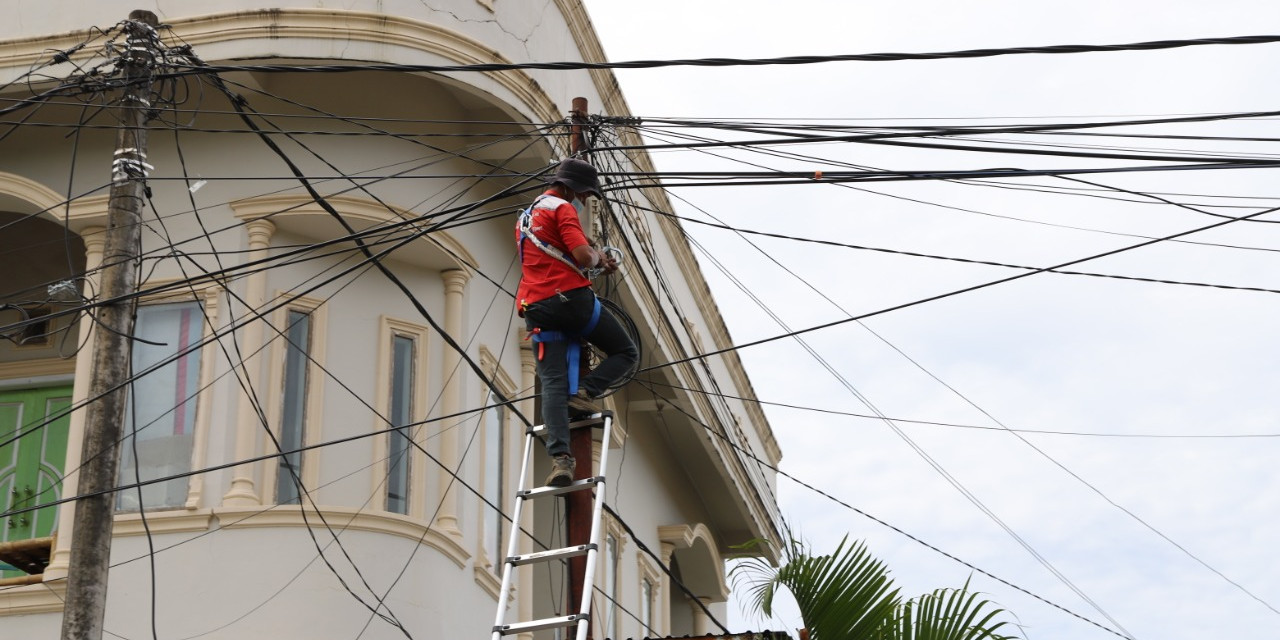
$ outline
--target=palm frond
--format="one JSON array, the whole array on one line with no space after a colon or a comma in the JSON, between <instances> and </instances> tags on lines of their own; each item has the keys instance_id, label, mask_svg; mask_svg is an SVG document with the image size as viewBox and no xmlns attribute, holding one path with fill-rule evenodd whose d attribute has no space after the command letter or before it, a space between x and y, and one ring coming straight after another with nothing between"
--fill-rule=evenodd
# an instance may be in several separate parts
<instances>
[{"instance_id":1,"label":"palm frond","mask_svg":"<svg viewBox=\"0 0 1280 640\"><path fill-rule=\"evenodd\" d=\"M746 603L757 611L772 616L774 599L780 588L786 588L794 596L811 640L1016 640L1016 636L1003 635L997 632L1009 623L996 618L1005 611L969 589L968 581L960 589L939 589L905 602L901 600L884 564L871 556L863 541L850 544L846 536L831 555L814 556L801 542L791 541L783 550L786 563L777 568L759 556L743 557L730 573L735 588L746 587ZM745 548L765 543L753 540Z\"/></svg>"},{"instance_id":2,"label":"palm frond","mask_svg":"<svg viewBox=\"0 0 1280 640\"><path fill-rule=\"evenodd\" d=\"M872 557L862 541L849 545L846 537L838 546L833 554L821 556L793 553L788 563L778 570L774 581L786 587L794 596L812 640L840 640L869 637L891 620L899 601L898 589L894 587L886 566Z\"/></svg>"},{"instance_id":3,"label":"palm frond","mask_svg":"<svg viewBox=\"0 0 1280 640\"><path fill-rule=\"evenodd\" d=\"M969 584L968 580L960 589L939 589L903 603L894 625L899 640L1014 640L1017 636L1008 636L997 632L1009 623L995 618L1006 611L994 606L991 601L984 599L976 592L969 591Z\"/></svg>"}]
</instances>

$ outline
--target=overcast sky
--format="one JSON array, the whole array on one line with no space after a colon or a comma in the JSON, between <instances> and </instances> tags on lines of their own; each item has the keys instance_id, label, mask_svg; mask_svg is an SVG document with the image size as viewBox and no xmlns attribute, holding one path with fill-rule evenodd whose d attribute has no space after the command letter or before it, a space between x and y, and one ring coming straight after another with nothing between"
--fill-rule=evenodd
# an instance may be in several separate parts
<instances>
[{"instance_id":1,"label":"overcast sky","mask_svg":"<svg viewBox=\"0 0 1280 640\"><path fill-rule=\"evenodd\" d=\"M760 400L863 414L876 410L894 418L975 426L1108 435L1033 434L881 421L775 407L765 408L785 455L782 469L895 527L1067 609L1138 638L1280 638L1280 470L1280 438L1167 438L1114 436L1280 434L1276 390L1280 294L1041 273L1034 276L808 334L805 341L849 383L856 395L791 339L741 351ZM1106 121L1136 116L1278 110L1275 74L1280 44L1157 51L748 68L683 68L616 72L633 112L641 117L864 119L868 125L1023 123ZM585 1L610 60L938 51L1063 44L1104 44L1280 33L1280 3L1268 1L872 2ZM1100 190L1073 195L955 183L902 182L873 184L695 188L675 190L677 213L706 220L708 213L735 227L881 248L1043 267L1211 224L1222 219L1164 204L1116 201ZM1015 275L1014 270L748 236L761 252L730 232L686 225L696 241L795 330ZM1280 224L1236 222L1217 229L1075 266L1080 271L1280 290ZM866 540L910 594L963 584L971 570L870 519L784 479L779 497L785 514L817 551L828 551L845 535ZM828 160L797 161L739 152L722 159L690 151L654 153L659 168L757 170L736 161L792 170L836 170L835 161L898 170L1120 166L1122 162L842 144L787 149ZM1274 169L1086 175L1093 182L1189 203L1238 206L1208 211L1239 216L1280 204ZM1103 638L1116 636L977 573L972 583L1018 617L1027 638ZM738 344L786 332L703 256L700 261ZM1277 143L1025 135L1007 141L1269 154ZM1275 118L1131 128L1136 133L1280 138ZM733 630L800 627L794 612L764 623L733 611ZM956 487L962 487L1099 608L1088 603ZM1000 181L1058 191L1088 186L1048 177Z\"/></svg>"}]
</instances>

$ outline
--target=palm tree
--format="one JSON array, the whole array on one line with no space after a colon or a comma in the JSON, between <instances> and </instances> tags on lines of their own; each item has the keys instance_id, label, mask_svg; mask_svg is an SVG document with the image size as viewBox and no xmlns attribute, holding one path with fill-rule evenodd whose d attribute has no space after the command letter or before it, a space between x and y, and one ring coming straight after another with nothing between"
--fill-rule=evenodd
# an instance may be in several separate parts
<instances>
[{"instance_id":1,"label":"palm tree","mask_svg":"<svg viewBox=\"0 0 1280 640\"><path fill-rule=\"evenodd\" d=\"M809 640L1011 640L1016 637L996 633L1008 622L995 620L1004 611L968 589L968 582L960 589L939 589L909 600L902 600L884 564L872 556L862 541L849 545L846 537L831 555L814 556L804 544L793 541L784 549L784 563L776 568L760 557L746 557L731 570L735 586L745 583L747 604L766 615L772 615L774 598L781 586L789 591L797 602Z\"/></svg>"}]
</instances>

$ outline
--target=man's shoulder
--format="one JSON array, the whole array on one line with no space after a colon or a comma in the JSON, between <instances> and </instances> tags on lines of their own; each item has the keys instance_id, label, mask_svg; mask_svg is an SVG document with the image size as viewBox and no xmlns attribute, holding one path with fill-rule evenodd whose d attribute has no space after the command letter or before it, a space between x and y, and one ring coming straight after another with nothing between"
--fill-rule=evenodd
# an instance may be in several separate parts
<instances>
[{"instance_id":1,"label":"man's shoulder","mask_svg":"<svg viewBox=\"0 0 1280 640\"><path fill-rule=\"evenodd\" d=\"M548 194L540 197L533 204L533 209L541 209L556 210L565 205L572 205L569 202L557 196Z\"/></svg>"}]
</instances>

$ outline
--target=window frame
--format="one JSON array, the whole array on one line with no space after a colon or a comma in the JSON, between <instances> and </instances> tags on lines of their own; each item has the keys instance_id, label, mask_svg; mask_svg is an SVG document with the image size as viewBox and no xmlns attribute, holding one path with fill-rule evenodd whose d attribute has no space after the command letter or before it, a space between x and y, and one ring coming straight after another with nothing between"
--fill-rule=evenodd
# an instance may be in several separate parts
<instances>
[{"instance_id":1,"label":"window frame","mask_svg":"<svg viewBox=\"0 0 1280 640\"><path fill-rule=\"evenodd\" d=\"M502 429L501 450L495 454L489 446L491 408L483 413L480 438L481 446L477 483L479 493L505 511L511 506L510 502L519 481L519 469L514 467L518 462L512 448L521 439L510 437L513 414L510 406L500 408L503 416L500 428ZM477 582L484 586L496 599L500 586L500 581L511 525L501 515L497 516L497 529L492 539L486 521L491 510L477 495L474 500L477 507L475 518L477 532L475 573ZM480 368L504 396L514 396L516 386L512 378L499 364L491 349L486 344L478 347ZM496 457L499 470L498 479L499 486L495 497L492 493L487 472ZM478 382L477 400L483 407L490 404L492 390L482 382Z\"/></svg>"},{"instance_id":2,"label":"window frame","mask_svg":"<svg viewBox=\"0 0 1280 640\"><path fill-rule=\"evenodd\" d=\"M291 308L286 311L282 338L285 342L283 372L281 382L281 407L279 427L276 439L282 454L278 461L275 482L275 502L279 504L301 504L303 495L308 486L302 480L303 451L294 451L308 444L306 436L306 426L309 415L306 402L312 376L310 362L313 339L313 319L310 312ZM283 474L284 465L293 457L297 462L296 481L302 487L292 486L295 474ZM287 499L282 495L286 491L291 495ZM301 376L301 380L295 380L294 376Z\"/></svg>"},{"instance_id":3,"label":"window frame","mask_svg":"<svg viewBox=\"0 0 1280 640\"><path fill-rule=\"evenodd\" d=\"M661 574L647 559L643 554L636 553L639 581L639 599L641 604L640 611L644 611L645 600L644 587L648 583L650 591L647 603L648 607L648 620L642 620L640 632L636 637L651 637L669 635L669 631L661 627L663 623L660 618L661 606L662 585Z\"/></svg>"},{"instance_id":4,"label":"window frame","mask_svg":"<svg viewBox=\"0 0 1280 640\"><path fill-rule=\"evenodd\" d=\"M618 638L620 602L621 597L619 593L621 556L623 544L620 537L611 530L606 528L600 551L603 557L602 568L603 573L602 580L604 596L602 604L605 613L602 617L601 626L607 638Z\"/></svg>"},{"instance_id":5,"label":"window frame","mask_svg":"<svg viewBox=\"0 0 1280 640\"><path fill-rule=\"evenodd\" d=\"M265 407L269 428L278 441L282 436L286 374L285 367L288 350L288 320L290 312L306 313L310 318L309 341L305 370L306 384L302 406L301 444L320 442L322 437L323 395L326 374L323 369L327 342L327 314L323 300L305 297L295 297L275 309L271 317L271 326L265 339L270 345L270 390ZM319 449L310 449L301 452L299 464L299 477L308 492L319 485ZM280 487L279 482L280 459L273 456L267 462L264 472L264 503L279 504ZM287 298L288 294L277 291L275 299ZM299 495L299 503L303 502L303 496Z\"/></svg>"},{"instance_id":6,"label":"window frame","mask_svg":"<svg viewBox=\"0 0 1280 640\"><path fill-rule=\"evenodd\" d=\"M610 515L606 513L601 516L602 535L600 547L597 578L600 584L605 585L608 581L609 566L612 565L614 583L611 587L612 591L604 590L614 601L602 598L602 605L606 608L600 618L601 624L599 628L605 629L606 637L618 639L621 624L623 597L621 592L623 585L623 559L628 540L625 529ZM612 557L608 552L608 542L611 538L616 542L616 548Z\"/></svg>"},{"instance_id":7,"label":"window frame","mask_svg":"<svg viewBox=\"0 0 1280 640\"><path fill-rule=\"evenodd\" d=\"M387 431L386 438L389 453L387 461L388 469L384 486L384 511L409 515L414 473L412 440L415 433L420 430L420 426L415 425L417 404L415 400L414 386L417 375L417 355L419 343L415 336L393 331L390 336L389 379L387 394L388 411L384 414L388 421L387 428L404 427L404 430ZM393 477L396 467L403 463L403 475L401 503L401 509L393 509ZM401 345L407 345L408 352L402 369ZM396 455L402 456L402 460L394 463L389 458ZM403 415L397 416L401 405L404 405Z\"/></svg>"},{"instance_id":8,"label":"window frame","mask_svg":"<svg viewBox=\"0 0 1280 640\"><path fill-rule=\"evenodd\" d=\"M220 307L222 288L214 284L190 287L185 290L143 297L138 302L139 307L169 304L196 303L200 311L197 317L201 325L199 340L203 345L190 352L199 356L195 387L189 401L195 403L191 425L192 443L190 469L202 468L206 463L213 402L214 367L218 360L218 341L214 334ZM205 479L202 473L188 477L185 503L180 505L147 508L147 512L198 508L202 499ZM136 509L120 509L118 500L113 500L112 513L119 516L139 513ZM84 436L73 433L68 442L68 450L82 446ZM159 287L177 281L173 279L155 279L146 281L147 286ZM129 429L129 425L124 425L124 436ZM121 468L125 460L121 455ZM86 357L84 352L79 357Z\"/></svg>"},{"instance_id":9,"label":"window frame","mask_svg":"<svg viewBox=\"0 0 1280 640\"><path fill-rule=\"evenodd\" d=\"M408 422L419 425L409 429L410 437L419 444L423 444L425 431L420 423L426 418L429 369L429 327L383 315L379 319L377 339L377 377L375 403L376 414L372 416L371 431L384 432L390 428L393 366L394 356L393 345L397 337L413 340L411 413ZM406 513L401 514L386 509L387 486L390 470L389 458L392 433L388 432L373 438L373 461L370 478L371 490L382 496L380 510L420 520L426 517L425 501L432 474L426 472L428 465L427 455L416 447L410 447L407 456L408 463Z\"/></svg>"},{"instance_id":10,"label":"window frame","mask_svg":"<svg viewBox=\"0 0 1280 640\"><path fill-rule=\"evenodd\" d=\"M511 423L510 411L504 406L489 406L497 397L488 389L485 405L482 441L482 459L480 490L485 499L505 511L510 488L509 457L510 439L506 436ZM495 575L501 576L503 558L508 527L500 512L496 512L487 504L481 503L480 526L481 550ZM496 487L491 487L488 471L496 467ZM492 450L494 431L498 431L496 437L497 451ZM500 417L496 421L490 419L495 413ZM491 524L496 524L496 530L490 531Z\"/></svg>"}]
</instances>

